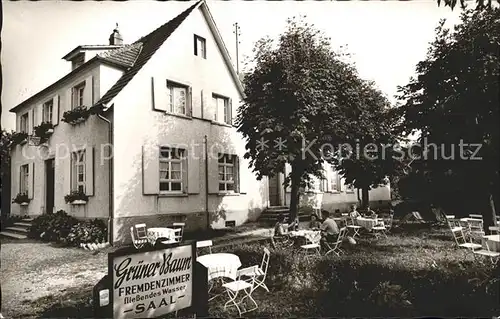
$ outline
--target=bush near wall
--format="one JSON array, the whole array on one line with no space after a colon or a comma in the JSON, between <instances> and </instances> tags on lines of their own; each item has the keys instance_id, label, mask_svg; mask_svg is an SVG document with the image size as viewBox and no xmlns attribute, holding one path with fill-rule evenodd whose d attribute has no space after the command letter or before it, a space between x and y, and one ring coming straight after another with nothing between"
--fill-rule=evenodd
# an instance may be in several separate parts
<instances>
[{"instance_id":1,"label":"bush near wall","mask_svg":"<svg viewBox=\"0 0 500 319\"><path fill-rule=\"evenodd\" d=\"M39 216L33 220L29 233L29 237L39 239L46 241L59 243L71 246L78 246L82 243L94 243L106 241L107 235L107 225L102 221L97 219L81 221L69 215L64 210L60 210L55 213L49 213Z\"/></svg>"},{"instance_id":2,"label":"bush near wall","mask_svg":"<svg viewBox=\"0 0 500 319\"><path fill-rule=\"evenodd\" d=\"M307 309L303 309L303 315L318 317L349 317L358 316L362 317L387 316L396 317L435 316L475 316L487 317L500 313L500 295L498 287L499 268L489 271L484 271L489 268L477 263L460 261L454 262L445 262L434 268L403 261L398 262L382 260L370 254L342 257L331 256L311 258L306 262L301 255L286 250L270 248L271 256L266 283L273 293L282 294L282 298L289 298L292 303L297 303L293 296L309 290L311 300L303 302ZM235 246L231 252L239 256L243 265L260 265L263 253L262 246L256 245Z\"/></svg>"}]
</instances>

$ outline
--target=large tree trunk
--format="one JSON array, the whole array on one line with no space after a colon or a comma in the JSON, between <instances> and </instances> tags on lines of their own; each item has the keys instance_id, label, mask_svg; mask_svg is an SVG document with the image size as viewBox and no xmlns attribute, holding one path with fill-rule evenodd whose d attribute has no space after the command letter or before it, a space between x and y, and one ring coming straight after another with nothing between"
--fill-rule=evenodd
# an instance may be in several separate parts
<instances>
[{"instance_id":1,"label":"large tree trunk","mask_svg":"<svg viewBox=\"0 0 500 319\"><path fill-rule=\"evenodd\" d=\"M363 187L362 190L361 208L362 210L366 210L369 204L369 188L367 187Z\"/></svg>"},{"instance_id":2,"label":"large tree trunk","mask_svg":"<svg viewBox=\"0 0 500 319\"><path fill-rule=\"evenodd\" d=\"M291 181L291 186L290 211L289 220L290 222L294 221L298 214L299 202L300 198L299 197L300 183L302 174L300 172L299 173L297 168L292 166Z\"/></svg>"}]
</instances>

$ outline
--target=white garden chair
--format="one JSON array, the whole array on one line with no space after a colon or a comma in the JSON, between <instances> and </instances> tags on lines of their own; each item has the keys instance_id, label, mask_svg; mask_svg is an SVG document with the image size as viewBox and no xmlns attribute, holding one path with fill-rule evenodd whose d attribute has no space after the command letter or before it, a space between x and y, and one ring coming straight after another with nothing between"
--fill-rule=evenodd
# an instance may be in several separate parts
<instances>
[{"instance_id":1,"label":"white garden chair","mask_svg":"<svg viewBox=\"0 0 500 319\"><path fill-rule=\"evenodd\" d=\"M173 227L176 231L174 236L175 242L182 242L184 232L185 224L186 223L177 222L175 223L173 223Z\"/></svg>"},{"instance_id":2,"label":"white garden chair","mask_svg":"<svg viewBox=\"0 0 500 319\"><path fill-rule=\"evenodd\" d=\"M299 246L305 251L305 257L307 261L309 256L309 255L313 255L315 254L320 255L320 246L321 236L317 236L319 237L313 239L306 237L305 236L306 242L306 243L307 244Z\"/></svg>"},{"instance_id":3,"label":"white garden chair","mask_svg":"<svg viewBox=\"0 0 500 319\"><path fill-rule=\"evenodd\" d=\"M131 227L130 230L132 241L133 244L136 249L140 249L141 248L146 244L148 243L147 234L147 229L146 224L142 223L144 224L135 224L137 225Z\"/></svg>"},{"instance_id":4,"label":"white garden chair","mask_svg":"<svg viewBox=\"0 0 500 319\"><path fill-rule=\"evenodd\" d=\"M467 242L465 235L463 231L463 227L455 227L451 229L453 236L456 243L459 248L465 248L471 250L481 249L482 245L471 242L473 241Z\"/></svg>"},{"instance_id":5,"label":"white garden chair","mask_svg":"<svg viewBox=\"0 0 500 319\"><path fill-rule=\"evenodd\" d=\"M213 244L212 240L206 240L204 241L199 241L196 243L197 251L197 258L198 256L198 249L208 248L209 253L212 254L212 252L211 248L213 245Z\"/></svg>"},{"instance_id":6,"label":"white garden chair","mask_svg":"<svg viewBox=\"0 0 500 319\"><path fill-rule=\"evenodd\" d=\"M355 238L356 238L356 236L360 237L360 235L359 233L362 228L363 227L356 224L356 220L351 216L349 216L346 220L346 225L347 229L352 231L353 233L352 237Z\"/></svg>"},{"instance_id":7,"label":"white garden chair","mask_svg":"<svg viewBox=\"0 0 500 319\"><path fill-rule=\"evenodd\" d=\"M338 256L339 256L343 253L344 253L342 249L340 247L342 243L345 238L347 232L347 228L346 227L342 227L339 232L339 234L336 241L332 243L326 242L325 241L325 246L329 249L325 254L325 256L329 254L330 253L334 253Z\"/></svg>"},{"instance_id":8,"label":"white garden chair","mask_svg":"<svg viewBox=\"0 0 500 319\"><path fill-rule=\"evenodd\" d=\"M489 257L490 260L492 264L495 264L498 260L500 256L500 252L491 251L488 244L488 240L487 238L483 238L483 239L485 243L486 249L483 248L478 250L473 251L474 255L475 256L479 255L482 256Z\"/></svg>"},{"instance_id":9,"label":"white garden chair","mask_svg":"<svg viewBox=\"0 0 500 319\"><path fill-rule=\"evenodd\" d=\"M255 269L255 273L246 274L244 277L246 277L250 278L255 281L254 288L253 287L254 290L258 288L258 287L262 287L264 289L268 292L269 292L269 290L265 283L265 281L269 264L270 256L270 251L265 246L264 248L264 252L263 257L261 263L261 265L256 268L253 269Z\"/></svg>"},{"instance_id":10,"label":"white garden chair","mask_svg":"<svg viewBox=\"0 0 500 319\"><path fill-rule=\"evenodd\" d=\"M254 290L255 278L250 276L257 271L258 266L256 264L255 266L249 267L239 270L236 275L237 276L237 280L227 283L222 286L226 289L229 299L224 306L224 311L229 306L235 306L238 311L240 318L243 313L246 313L252 311L258 308L258 306L256 302L251 295ZM248 298L253 304L252 308L248 310L244 309L243 310L239 307L243 305L243 301ZM251 277L251 282L240 279L243 277ZM238 302L237 300L240 293L244 295Z\"/></svg>"}]
</instances>

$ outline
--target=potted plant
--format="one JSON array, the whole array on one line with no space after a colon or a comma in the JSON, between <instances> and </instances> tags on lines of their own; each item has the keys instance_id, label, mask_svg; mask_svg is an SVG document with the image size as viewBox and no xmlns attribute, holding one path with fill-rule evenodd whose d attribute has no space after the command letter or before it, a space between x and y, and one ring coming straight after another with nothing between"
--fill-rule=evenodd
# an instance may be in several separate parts
<instances>
[{"instance_id":1,"label":"potted plant","mask_svg":"<svg viewBox=\"0 0 500 319\"><path fill-rule=\"evenodd\" d=\"M28 197L29 196L25 193L18 193L14 199L13 198L12 203L15 203L20 205L21 206L26 206L29 204L30 200Z\"/></svg>"},{"instance_id":2,"label":"potted plant","mask_svg":"<svg viewBox=\"0 0 500 319\"><path fill-rule=\"evenodd\" d=\"M88 200L88 196L82 191L73 191L69 194L65 195L65 197L64 198L66 203L70 203L73 205L79 205L86 204Z\"/></svg>"},{"instance_id":3,"label":"potted plant","mask_svg":"<svg viewBox=\"0 0 500 319\"><path fill-rule=\"evenodd\" d=\"M36 136L40 137L40 142L42 143L48 139L52 134L54 131L54 127L52 123L47 122L43 122L38 126L34 127L34 131Z\"/></svg>"},{"instance_id":4,"label":"potted plant","mask_svg":"<svg viewBox=\"0 0 500 319\"><path fill-rule=\"evenodd\" d=\"M85 121L88 117L89 117L90 113L85 106L78 106L80 107L75 107L74 109L67 111L63 113L62 121L66 122L70 124L75 125Z\"/></svg>"},{"instance_id":5,"label":"potted plant","mask_svg":"<svg viewBox=\"0 0 500 319\"><path fill-rule=\"evenodd\" d=\"M27 141L28 134L25 132L14 132L12 135L12 145L22 145L26 143Z\"/></svg>"}]
</instances>

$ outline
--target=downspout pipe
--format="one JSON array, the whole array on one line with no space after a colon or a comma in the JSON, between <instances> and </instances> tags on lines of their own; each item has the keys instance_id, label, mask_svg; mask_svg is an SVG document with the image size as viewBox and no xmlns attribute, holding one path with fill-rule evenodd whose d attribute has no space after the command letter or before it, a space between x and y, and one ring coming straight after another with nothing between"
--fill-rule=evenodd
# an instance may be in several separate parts
<instances>
[{"instance_id":1,"label":"downspout pipe","mask_svg":"<svg viewBox=\"0 0 500 319\"><path fill-rule=\"evenodd\" d=\"M207 135L205 135L204 138L204 144L205 170L205 200L206 220L206 224L207 222L206 229L208 230L210 227L210 222L209 201L209 187L208 183L209 179L208 174L208 146Z\"/></svg>"},{"instance_id":2,"label":"downspout pipe","mask_svg":"<svg viewBox=\"0 0 500 319\"><path fill-rule=\"evenodd\" d=\"M114 153L113 151L108 159L109 167L108 172L108 176L109 181L108 183L109 201L108 205L109 209L108 228L109 242L113 246L113 230L114 210L113 203L114 205L113 196L113 181ZM111 121L101 115L101 114L97 113L98 118L104 121L108 124L108 145L113 147L113 126Z\"/></svg>"}]
</instances>

